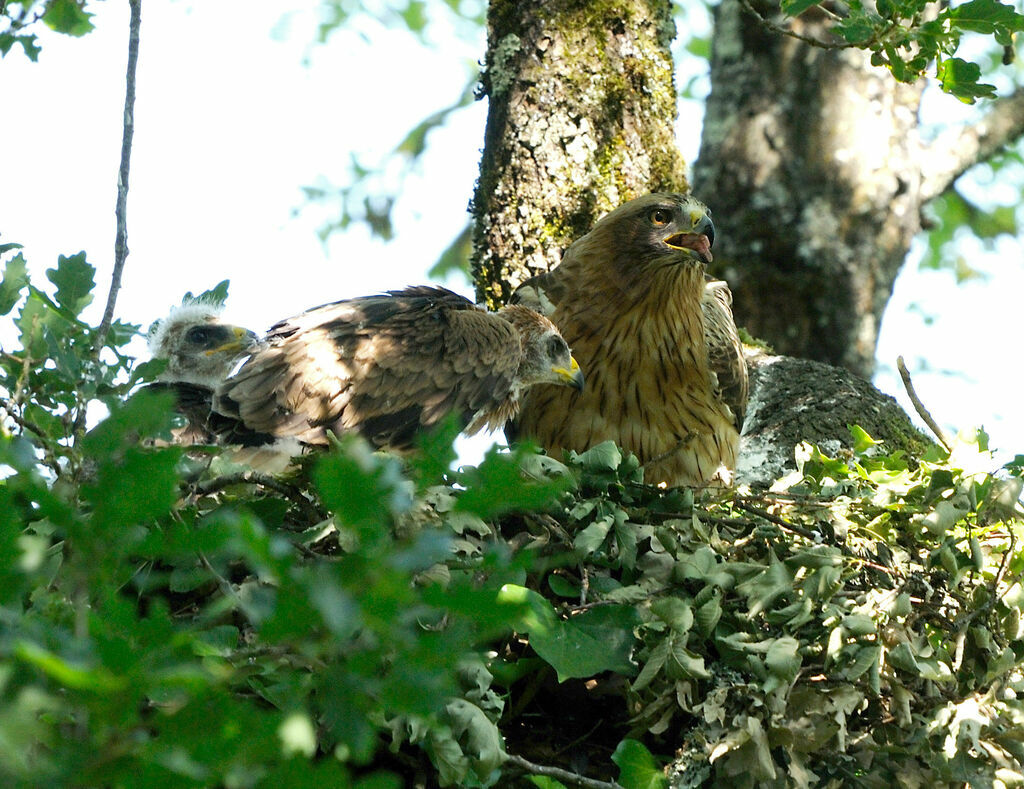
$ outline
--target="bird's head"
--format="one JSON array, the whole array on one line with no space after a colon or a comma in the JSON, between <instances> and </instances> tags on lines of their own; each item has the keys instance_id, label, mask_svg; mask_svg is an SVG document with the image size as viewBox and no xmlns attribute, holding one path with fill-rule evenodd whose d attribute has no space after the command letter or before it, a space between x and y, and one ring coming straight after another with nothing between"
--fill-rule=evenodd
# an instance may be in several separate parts
<instances>
[{"instance_id":1,"label":"bird's head","mask_svg":"<svg viewBox=\"0 0 1024 789\"><path fill-rule=\"evenodd\" d=\"M191 383L214 388L227 377L238 360L249 352L258 342L257 335L250 330L220 322L220 306L202 302L192 302L172 309L168 316L155 322L148 331L147 340L153 358L167 359L167 366L160 378L166 381Z\"/></svg>"},{"instance_id":2,"label":"bird's head","mask_svg":"<svg viewBox=\"0 0 1024 789\"><path fill-rule=\"evenodd\" d=\"M698 200L688 195L669 193L653 193L627 202L603 217L590 232L570 247L576 256L611 255L615 266L623 274L635 274L668 265L689 264L700 267L711 262L715 231L707 208Z\"/></svg>"},{"instance_id":3,"label":"bird's head","mask_svg":"<svg viewBox=\"0 0 1024 789\"><path fill-rule=\"evenodd\" d=\"M514 325L520 334L523 354L518 373L520 387L524 389L537 383L548 383L569 386L581 392L584 387L584 375L561 334L550 320L529 308L519 305L509 305L497 313Z\"/></svg>"}]
</instances>

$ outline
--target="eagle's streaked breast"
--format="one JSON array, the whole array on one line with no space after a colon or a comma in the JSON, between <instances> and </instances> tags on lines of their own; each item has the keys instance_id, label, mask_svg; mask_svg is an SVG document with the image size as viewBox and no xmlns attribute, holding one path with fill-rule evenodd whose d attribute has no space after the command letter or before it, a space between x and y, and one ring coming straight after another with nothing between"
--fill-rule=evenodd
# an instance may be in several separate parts
<instances>
[{"instance_id":1,"label":"eagle's streaked breast","mask_svg":"<svg viewBox=\"0 0 1024 789\"><path fill-rule=\"evenodd\" d=\"M734 370L735 390L745 400L746 375L728 304L718 299L709 311L703 301L718 297L714 288L706 287L703 256L709 257L713 231L702 205L681 195L650 195L620 207L599 222L592 231L570 247L558 268L523 284L536 302L538 291L555 305L550 315L588 373L588 389L579 395L540 386L528 395L516 427L518 434L533 438L550 450L573 449L581 451L608 438L640 457L648 482L674 484L730 483L738 449L738 405L732 409L722 394L721 377L715 372L713 360ZM726 319L732 331L707 324Z\"/></svg>"}]
</instances>

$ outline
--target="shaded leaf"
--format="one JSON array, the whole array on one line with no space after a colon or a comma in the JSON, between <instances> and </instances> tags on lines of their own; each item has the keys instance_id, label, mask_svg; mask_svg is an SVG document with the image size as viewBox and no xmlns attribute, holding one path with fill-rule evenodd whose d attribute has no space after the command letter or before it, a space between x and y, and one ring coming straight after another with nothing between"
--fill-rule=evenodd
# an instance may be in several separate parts
<instances>
[{"instance_id":1,"label":"shaded leaf","mask_svg":"<svg viewBox=\"0 0 1024 789\"><path fill-rule=\"evenodd\" d=\"M630 627L624 628L627 623L639 621L635 611L626 606L601 606L565 620L561 619L548 602L536 592L517 585L506 584L500 591L499 602L527 603L527 610L516 623L516 629L529 634L531 647L556 670L560 682L572 677L589 677L606 670L632 671L633 667L628 658L634 639Z\"/></svg>"},{"instance_id":2,"label":"shaded leaf","mask_svg":"<svg viewBox=\"0 0 1024 789\"><path fill-rule=\"evenodd\" d=\"M813 6L818 4L817 0L782 0L781 6L783 13L789 16L797 16Z\"/></svg>"},{"instance_id":3,"label":"shaded leaf","mask_svg":"<svg viewBox=\"0 0 1024 789\"><path fill-rule=\"evenodd\" d=\"M86 261L85 251L73 256L59 256L57 269L46 270L46 277L57 286L55 297L57 303L76 316L93 300L92 292L95 286L95 268Z\"/></svg>"},{"instance_id":4,"label":"shaded leaf","mask_svg":"<svg viewBox=\"0 0 1024 789\"><path fill-rule=\"evenodd\" d=\"M184 295L181 301L182 305L197 302L201 302L214 305L224 305L227 300L230 280L226 279L220 282L212 288L202 292L197 295L193 295L190 290Z\"/></svg>"}]
</instances>

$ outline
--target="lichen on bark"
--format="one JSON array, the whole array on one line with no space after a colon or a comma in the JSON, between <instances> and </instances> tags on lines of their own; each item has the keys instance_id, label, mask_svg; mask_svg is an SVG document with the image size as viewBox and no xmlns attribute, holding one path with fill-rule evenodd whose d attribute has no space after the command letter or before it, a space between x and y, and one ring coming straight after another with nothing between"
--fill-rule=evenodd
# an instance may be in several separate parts
<instances>
[{"instance_id":1,"label":"lichen on bark","mask_svg":"<svg viewBox=\"0 0 1024 789\"><path fill-rule=\"evenodd\" d=\"M556 266L565 247L588 230L600 215L635 196L655 190L686 191L685 164L675 144L676 95L670 46L675 33L670 2L638 0L570 0L511 2L492 2L488 17L488 53L481 85L490 102L480 176L472 206L475 227L472 268L480 299L493 308L502 305L521 280Z\"/></svg>"}]
</instances>

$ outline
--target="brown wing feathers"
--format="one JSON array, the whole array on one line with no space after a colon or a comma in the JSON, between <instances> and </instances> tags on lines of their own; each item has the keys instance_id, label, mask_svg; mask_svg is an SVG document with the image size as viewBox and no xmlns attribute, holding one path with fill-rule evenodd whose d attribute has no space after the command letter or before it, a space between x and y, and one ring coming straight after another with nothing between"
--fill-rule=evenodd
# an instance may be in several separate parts
<instances>
[{"instance_id":1,"label":"brown wing feathers","mask_svg":"<svg viewBox=\"0 0 1024 789\"><path fill-rule=\"evenodd\" d=\"M748 373L732 311L732 295L726 283L719 280L707 279L705 291L701 304L705 325L705 334L707 341L709 366L715 375L716 393L731 409L736 429L742 430L748 396Z\"/></svg>"},{"instance_id":2,"label":"brown wing feathers","mask_svg":"<svg viewBox=\"0 0 1024 789\"><path fill-rule=\"evenodd\" d=\"M313 445L327 442L327 432L359 431L377 446L401 449L409 447L417 430L434 425L454 410L467 423L476 414L502 408L513 394L522 351L520 335L508 321L480 309L464 298L444 288L421 286L376 296L352 299L318 307L273 326L263 345L219 391L215 410L238 421L245 429L278 437L291 436Z\"/></svg>"}]
</instances>

